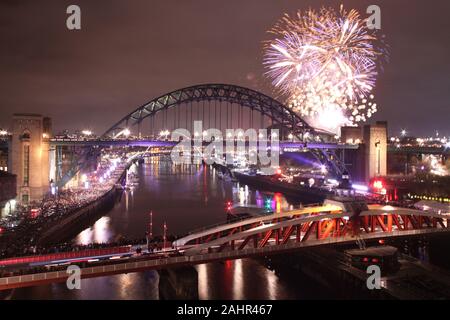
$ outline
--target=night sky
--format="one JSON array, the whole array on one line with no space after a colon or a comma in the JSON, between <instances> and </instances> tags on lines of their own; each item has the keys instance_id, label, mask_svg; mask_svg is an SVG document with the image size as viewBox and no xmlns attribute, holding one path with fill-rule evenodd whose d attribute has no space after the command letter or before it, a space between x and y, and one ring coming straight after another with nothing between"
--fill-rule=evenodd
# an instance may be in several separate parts
<instances>
[{"instance_id":1,"label":"night sky","mask_svg":"<svg viewBox=\"0 0 450 320\"><path fill-rule=\"evenodd\" d=\"M270 82L263 77L261 42L270 38L267 31L285 13L295 13L296 9L318 8L322 5L331 5L337 8L341 2L348 8L355 8L364 13L369 4L378 4L382 11L382 31L391 47L390 61L377 83L376 95L380 110L376 115L375 120L388 120L391 133L396 134L405 127L411 135L432 135L437 129L441 134L450 135L450 0L421 1L403 0L304 1L298 0L172 0L89 1L2 0L0 6L0 127L8 127L13 112L41 113L53 117L54 131L90 128L99 133L140 105L157 96L182 87L203 83L229 83L249 87L274 96ZM82 13L82 31L69 31L66 27L66 7L71 4L80 5Z\"/></svg>"}]
</instances>

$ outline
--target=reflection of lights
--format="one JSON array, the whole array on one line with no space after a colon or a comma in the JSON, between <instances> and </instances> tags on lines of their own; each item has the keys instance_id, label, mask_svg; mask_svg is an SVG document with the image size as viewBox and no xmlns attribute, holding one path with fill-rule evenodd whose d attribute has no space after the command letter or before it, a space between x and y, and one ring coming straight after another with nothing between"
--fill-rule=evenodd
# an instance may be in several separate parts
<instances>
[{"instance_id":1,"label":"reflection of lights","mask_svg":"<svg viewBox=\"0 0 450 320\"><path fill-rule=\"evenodd\" d=\"M197 266L198 282L198 297L200 300L204 300L209 298L208 274L207 266L206 264L201 264Z\"/></svg>"},{"instance_id":2,"label":"reflection of lights","mask_svg":"<svg viewBox=\"0 0 450 320\"><path fill-rule=\"evenodd\" d=\"M395 209L395 208L389 205L385 205L387 206L383 206L382 209L384 211L394 211Z\"/></svg>"},{"instance_id":3,"label":"reflection of lights","mask_svg":"<svg viewBox=\"0 0 450 320\"><path fill-rule=\"evenodd\" d=\"M239 259L234 261L234 265L233 284L233 300L238 300L243 299L243 272L242 261L243 260Z\"/></svg>"}]
</instances>

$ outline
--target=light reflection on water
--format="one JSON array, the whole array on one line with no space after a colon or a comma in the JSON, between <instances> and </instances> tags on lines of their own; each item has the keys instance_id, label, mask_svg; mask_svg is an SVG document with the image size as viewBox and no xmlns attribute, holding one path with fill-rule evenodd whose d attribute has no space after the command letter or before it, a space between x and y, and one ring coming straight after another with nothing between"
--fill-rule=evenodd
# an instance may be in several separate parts
<instances>
[{"instance_id":1,"label":"light reflection on water","mask_svg":"<svg viewBox=\"0 0 450 320\"><path fill-rule=\"evenodd\" d=\"M226 203L231 200L235 205L252 205L278 212L293 205L280 194L270 194L257 191L240 184L220 179L214 169L198 166L185 166L177 165L155 158L152 162L136 168L139 184L132 190L124 192L121 199L107 215L99 219L90 227L82 231L74 238L74 242L79 244L98 243L114 241L123 236L130 238L143 238L149 226L149 212L153 211L154 235L162 234L162 225L166 220L170 232L176 234L184 234L193 229L226 221ZM244 259L200 265L195 267L198 273L198 291L200 299L289 299L297 296L296 289L282 281L272 272L254 260ZM154 271L139 273L134 273L82 280L82 290L69 291L64 284L57 284L16 290L12 298L71 299L158 299L158 273Z\"/></svg>"},{"instance_id":2,"label":"light reflection on water","mask_svg":"<svg viewBox=\"0 0 450 320\"><path fill-rule=\"evenodd\" d=\"M82 245L87 245L91 243L106 243L111 241L111 229L109 224L111 220L110 217L104 216L95 222L93 226L83 231L76 237L75 242Z\"/></svg>"}]
</instances>

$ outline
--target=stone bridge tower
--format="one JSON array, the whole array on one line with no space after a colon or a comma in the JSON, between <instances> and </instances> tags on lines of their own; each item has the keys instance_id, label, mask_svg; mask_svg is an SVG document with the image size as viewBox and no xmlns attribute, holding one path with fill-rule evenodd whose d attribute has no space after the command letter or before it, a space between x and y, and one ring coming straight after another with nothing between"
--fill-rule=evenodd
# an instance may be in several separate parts
<instances>
[{"instance_id":1,"label":"stone bridge tower","mask_svg":"<svg viewBox=\"0 0 450 320\"><path fill-rule=\"evenodd\" d=\"M387 176L387 123L379 121L374 125L368 125L364 126L363 135L365 147L365 158L366 162L365 167L365 175L367 181L374 177L383 176Z\"/></svg>"},{"instance_id":2,"label":"stone bridge tower","mask_svg":"<svg viewBox=\"0 0 450 320\"><path fill-rule=\"evenodd\" d=\"M49 153L50 145L49 141L51 133L51 119L37 114L14 114L13 117L11 149L9 152L10 171L17 176L17 198L20 203L26 204L31 201L40 200L49 190L49 178L50 174L49 157Z\"/></svg>"}]
</instances>

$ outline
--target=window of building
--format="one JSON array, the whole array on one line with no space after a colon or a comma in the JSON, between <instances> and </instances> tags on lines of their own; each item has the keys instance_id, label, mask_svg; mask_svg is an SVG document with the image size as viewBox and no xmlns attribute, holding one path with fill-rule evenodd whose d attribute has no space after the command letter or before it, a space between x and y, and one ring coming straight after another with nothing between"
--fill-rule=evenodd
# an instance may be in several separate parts
<instances>
[{"instance_id":1,"label":"window of building","mask_svg":"<svg viewBox=\"0 0 450 320\"><path fill-rule=\"evenodd\" d=\"M23 166L24 170L23 181L24 186L28 186L29 184L29 165L30 151L30 147L29 145L25 145L24 148L24 159Z\"/></svg>"}]
</instances>

